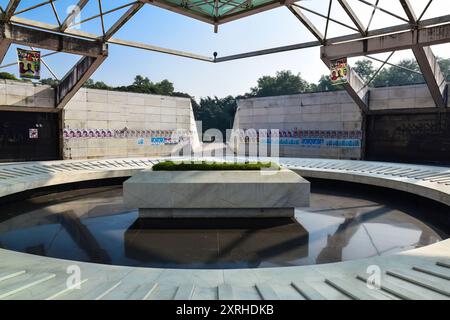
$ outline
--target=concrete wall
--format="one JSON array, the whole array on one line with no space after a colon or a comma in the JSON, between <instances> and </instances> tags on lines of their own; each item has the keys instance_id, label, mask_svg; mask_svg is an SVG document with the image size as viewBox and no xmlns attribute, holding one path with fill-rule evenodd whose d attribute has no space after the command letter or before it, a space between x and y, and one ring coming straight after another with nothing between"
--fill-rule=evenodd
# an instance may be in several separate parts
<instances>
[{"instance_id":1,"label":"concrete wall","mask_svg":"<svg viewBox=\"0 0 450 320\"><path fill-rule=\"evenodd\" d=\"M120 157L168 156L175 149L182 145L175 140L189 141L194 148L200 145L190 100L186 98L97 90L81 88L66 106L62 114L62 147L64 159L82 159ZM13 111L29 111L58 112L55 108L55 90L49 86L35 84L26 82L9 80L0 80L0 110ZM157 142L151 140L157 137Z\"/></svg>"},{"instance_id":2,"label":"concrete wall","mask_svg":"<svg viewBox=\"0 0 450 320\"><path fill-rule=\"evenodd\" d=\"M340 159L360 159L363 132L361 111L345 91L337 92L312 93L284 96L256 98L239 100L234 125L234 129L278 129L288 137L280 137L280 156L333 158ZM370 110L387 110L435 107L433 100L426 85L379 88L370 89L370 95L369 106Z\"/></svg>"},{"instance_id":3,"label":"concrete wall","mask_svg":"<svg viewBox=\"0 0 450 320\"><path fill-rule=\"evenodd\" d=\"M42 85L38 85L28 82L0 79L0 108L7 106L30 108L54 108L54 89L49 86Z\"/></svg>"},{"instance_id":4,"label":"concrete wall","mask_svg":"<svg viewBox=\"0 0 450 320\"><path fill-rule=\"evenodd\" d=\"M88 89L82 88L68 104L63 114L64 137L63 142L63 157L69 159L151 156L167 155L178 146L174 144L151 144L151 138L157 131L166 130L165 136L170 136L176 130L186 130L192 138L191 143L198 148L200 144L189 99L150 95ZM279 129L292 136L288 138L281 137L280 156L317 157L347 159L359 159L361 155L362 118L358 108L345 91L341 92L313 93L285 96L248 99L238 101L238 109L235 120L234 128ZM43 111L54 111L54 88L20 81L0 80L0 110ZM369 109L373 111L419 108L434 108L434 103L426 85L407 86L370 89ZM93 136L77 137L77 132L82 135L93 131ZM101 137L101 133L109 133L112 137ZM353 144L357 139L360 144Z\"/></svg>"},{"instance_id":5,"label":"concrete wall","mask_svg":"<svg viewBox=\"0 0 450 320\"><path fill-rule=\"evenodd\" d=\"M435 108L435 104L427 86L423 84L418 85L391 87L379 88L371 89L370 92L369 109L372 110L407 109L412 108Z\"/></svg>"},{"instance_id":6,"label":"concrete wall","mask_svg":"<svg viewBox=\"0 0 450 320\"><path fill-rule=\"evenodd\" d=\"M89 89L82 88L67 105L64 110L64 142L63 146L65 159L70 159L159 156L169 155L180 144L175 144L174 135L179 134L186 140L190 134L197 138L195 124L190 99L173 97ZM157 136L171 138L174 144L156 142L152 143L152 138Z\"/></svg>"},{"instance_id":7,"label":"concrete wall","mask_svg":"<svg viewBox=\"0 0 450 320\"><path fill-rule=\"evenodd\" d=\"M280 156L294 156L356 159L360 157L360 148L327 147L325 139L331 139L336 133L336 139L339 132L353 132L360 135L362 121L358 107L353 102L346 92L330 92L326 93L315 93L239 100L235 123L235 128L247 129L251 128L258 129L278 129L282 132L287 131L298 144L282 144L283 137L280 138ZM321 144L305 144L313 139L320 139Z\"/></svg>"}]
</instances>

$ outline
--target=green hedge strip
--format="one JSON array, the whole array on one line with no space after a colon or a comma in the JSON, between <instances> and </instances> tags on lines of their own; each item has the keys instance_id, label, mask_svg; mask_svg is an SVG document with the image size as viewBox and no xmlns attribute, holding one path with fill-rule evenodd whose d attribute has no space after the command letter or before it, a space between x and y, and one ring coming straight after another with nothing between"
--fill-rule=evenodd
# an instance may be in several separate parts
<instances>
[{"instance_id":1,"label":"green hedge strip","mask_svg":"<svg viewBox=\"0 0 450 320\"><path fill-rule=\"evenodd\" d=\"M215 171L238 170L251 170L255 171L258 170L271 168L279 170L279 166L271 162L261 162L243 163L211 162L181 162L165 161L156 164L152 167L153 171Z\"/></svg>"}]
</instances>

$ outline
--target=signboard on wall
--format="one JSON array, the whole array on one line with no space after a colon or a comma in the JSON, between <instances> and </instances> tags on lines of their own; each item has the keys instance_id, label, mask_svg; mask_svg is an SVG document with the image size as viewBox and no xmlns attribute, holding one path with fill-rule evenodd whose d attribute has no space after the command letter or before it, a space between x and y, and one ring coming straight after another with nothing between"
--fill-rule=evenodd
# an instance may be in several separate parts
<instances>
[{"instance_id":1,"label":"signboard on wall","mask_svg":"<svg viewBox=\"0 0 450 320\"><path fill-rule=\"evenodd\" d=\"M330 69L330 79L333 85L337 85L347 83L348 81L349 72L349 68L347 62L347 58L343 58L341 59L335 60L331 62Z\"/></svg>"},{"instance_id":2,"label":"signboard on wall","mask_svg":"<svg viewBox=\"0 0 450 320\"><path fill-rule=\"evenodd\" d=\"M29 138L32 139L38 139L38 129L34 128L30 128L32 129L29 129Z\"/></svg>"},{"instance_id":3,"label":"signboard on wall","mask_svg":"<svg viewBox=\"0 0 450 320\"><path fill-rule=\"evenodd\" d=\"M40 51L28 50L18 48L17 50L18 56L19 74L21 78L34 79L40 79L41 55Z\"/></svg>"}]
</instances>

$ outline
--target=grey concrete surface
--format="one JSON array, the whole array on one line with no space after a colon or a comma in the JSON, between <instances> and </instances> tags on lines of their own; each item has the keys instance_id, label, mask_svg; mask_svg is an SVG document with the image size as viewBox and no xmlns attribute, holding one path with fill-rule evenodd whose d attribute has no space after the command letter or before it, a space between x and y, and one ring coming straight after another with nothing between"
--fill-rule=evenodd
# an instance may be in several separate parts
<instances>
[{"instance_id":1,"label":"grey concrete surface","mask_svg":"<svg viewBox=\"0 0 450 320\"><path fill-rule=\"evenodd\" d=\"M173 299L188 286L192 288L189 299L262 299L266 296L273 296L273 292L281 299L382 299L449 299L450 285L445 278L450 276L450 240L444 240L436 244L386 257L380 257L337 263L311 266L258 269L220 270L184 270L120 267L48 258L0 249L0 298L8 299ZM382 186L412 193L450 205L450 168L402 164L335 160L282 158L278 161L287 168L300 171L304 177L319 177ZM160 159L112 159L99 161L63 161L32 163L13 163L0 165L0 194L3 196L44 186L109 177L130 176L143 169L149 168ZM80 290L65 286L70 266L80 267L82 283ZM381 289L371 289L363 282L374 268L380 271Z\"/></svg>"},{"instance_id":2,"label":"grey concrete surface","mask_svg":"<svg viewBox=\"0 0 450 320\"><path fill-rule=\"evenodd\" d=\"M282 216L293 216L295 207L309 207L310 183L291 170L283 169L282 170L258 171L159 171L145 170L135 175L123 183L124 202L131 207L142 209L178 209L174 210L141 210L141 215L149 216L153 214L157 217L165 216L170 217L185 216L208 215L208 210L203 210L197 213L193 210L182 212L183 209L222 209L211 211L211 217L239 217L251 215L255 217ZM259 209L248 211L241 209ZM274 210L272 209L292 209L290 210Z\"/></svg>"},{"instance_id":3,"label":"grey concrete surface","mask_svg":"<svg viewBox=\"0 0 450 320\"><path fill-rule=\"evenodd\" d=\"M139 218L271 218L294 217L295 213L295 208L226 208L204 209L194 208L196 209L185 209L151 208L139 208Z\"/></svg>"}]
</instances>

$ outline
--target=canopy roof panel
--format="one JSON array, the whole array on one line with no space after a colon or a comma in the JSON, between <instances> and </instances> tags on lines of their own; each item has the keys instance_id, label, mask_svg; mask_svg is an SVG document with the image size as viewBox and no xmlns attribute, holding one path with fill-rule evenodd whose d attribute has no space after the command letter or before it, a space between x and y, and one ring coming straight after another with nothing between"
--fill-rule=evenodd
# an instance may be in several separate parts
<instances>
[{"instance_id":1,"label":"canopy roof panel","mask_svg":"<svg viewBox=\"0 0 450 320\"><path fill-rule=\"evenodd\" d=\"M209 23L216 25L227 22L264 11L286 5L286 1L280 0L198 0L146 0L147 3L160 7ZM289 1L292 3L298 0L294 1Z\"/></svg>"}]
</instances>

